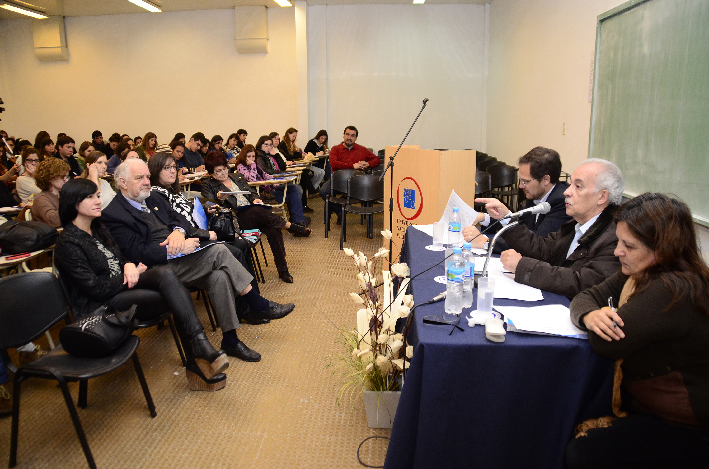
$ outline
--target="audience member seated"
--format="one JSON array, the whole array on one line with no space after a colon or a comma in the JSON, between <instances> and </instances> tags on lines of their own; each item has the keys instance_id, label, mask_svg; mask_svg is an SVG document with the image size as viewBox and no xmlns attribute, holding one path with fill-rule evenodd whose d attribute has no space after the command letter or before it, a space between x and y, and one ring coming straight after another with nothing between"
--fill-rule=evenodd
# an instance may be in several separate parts
<instances>
[{"instance_id":1,"label":"audience member seated","mask_svg":"<svg viewBox=\"0 0 709 469\"><path fill-rule=\"evenodd\" d=\"M88 179L95 183L99 189L99 196L101 203L101 209L105 209L115 196L116 194L112 187L106 180L102 179L106 174L107 158L103 153L98 151L94 151L86 156L86 170L82 173L81 178Z\"/></svg>"},{"instance_id":2,"label":"audience member seated","mask_svg":"<svg viewBox=\"0 0 709 469\"><path fill-rule=\"evenodd\" d=\"M223 137L220 135L214 135L210 141L209 150L210 151L219 151L223 153L224 155L228 157L228 154L223 145Z\"/></svg>"},{"instance_id":3,"label":"audience member seated","mask_svg":"<svg viewBox=\"0 0 709 469\"><path fill-rule=\"evenodd\" d=\"M125 311L134 304L139 304L135 315L140 319L147 319L162 312L149 303L142 309L140 303L146 303L146 290L158 291L168 309L172 312L187 360L187 380L192 390L215 390L223 388L227 378L221 374L230 364L224 353L215 350L207 338L196 314L190 294L169 267L161 266L149 269L142 263L136 264L127 261L118 248L110 233L101 223L101 200L98 187L92 180L76 179L64 185L60 199L60 216L64 229L57 240L55 250L55 262L68 290L69 300L75 319L90 314L101 305L113 306L120 311Z\"/></svg>"},{"instance_id":4,"label":"audience member seated","mask_svg":"<svg viewBox=\"0 0 709 469\"><path fill-rule=\"evenodd\" d=\"M185 143L184 152L184 165L191 171L196 172L205 171L204 158L200 152L202 146L202 142L205 138L203 132L197 132L190 137L189 141Z\"/></svg>"},{"instance_id":5,"label":"audience member seated","mask_svg":"<svg viewBox=\"0 0 709 469\"><path fill-rule=\"evenodd\" d=\"M17 193L20 198L22 203L25 204L41 192L36 183L35 174L39 164L39 154L37 149L28 146L22 150L21 157L23 163L24 169L21 176L18 177L16 184Z\"/></svg>"},{"instance_id":6,"label":"audience member seated","mask_svg":"<svg viewBox=\"0 0 709 469\"><path fill-rule=\"evenodd\" d=\"M519 159L519 186L524 191L526 199L520 210L530 208L543 202L548 202L552 209L546 214L524 214L519 220L540 237L546 237L549 233L557 231L563 224L571 220L570 216L566 214L564 191L569 187L568 183L559 181L562 165L559 155L556 151L541 147L535 147ZM479 213L476 223L480 223L488 238L492 238L499 229L496 225L491 227L491 220L489 214ZM500 253L510 248L501 237L494 246L494 253ZM466 241L471 241L474 226L463 228L463 235ZM504 226L509 220L502 220L500 224Z\"/></svg>"},{"instance_id":7,"label":"audience member seated","mask_svg":"<svg viewBox=\"0 0 709 469\"><path fill-rule=\"evenodd\" d=\"M211 177L202 181L202 195L226 208L232 209L236 212L240 222L240 226L245 229L259 229L267 237L280 278L287 283L293 283L293 276L289 273L286 259L286 253L281 230L285 228L291 233L309 236L310 229L298 224L287 222L280 217L272 213L270 208L259 199L255 189L251 187L241 173L229 174L226 159L221 153L213 152L208 155L205 164L207 171ZM248 194L232 194L237 191L244 191Z\"/></svg>"},{"instance_id":8,"label":"audience member seated","mask_svg":"<svg viewBox=\"0 0 709 469\"><path fill-rule=\"evenodd\" d=\"M78 154L76 155L76 159L83 173L85 169L85 160L86 156L95 150L95 148L90 141L84 141L80 146L78 150Z\"/></svg>"},{"instance_id":9,"label":"audience member seated","mask_svg":"<svg viewBox=\"0 0 709 469\"><path fill-rule=\"evenodd\" d=\"M109 138L109 141L110 153L105 153L107 159L111 158L112 156L116 154L116 150L118 146L122 140L122 136L117 133L113 133Z\"/></svg>"},{"instance_id":10,"label":"audience member seated","mask_svg":"<svg viewBox=\"0 0 709 469\"><path fill-rule=\"evenodd\" d=\"M180 186L177 178L175 161L170 153L158 151L148 163L148 167L152 186L151 195L163 197L173 209L185 218L193 230L187 236L198 238L202 241L217 241L217 234L213 231L208 231L200 228L194 214L194 204L200 203L197 198L191 203L180 191ZM232 241L225 243L236 259L250 274L254 276L250 246L243 238L237 237ZM239 298L237 302L237 313L241 321L250 323L255 325L268 323L269 319L264 317L256 318L249 309L247 303ZM258 293L259 291L258 283L255 278L251 282L252 289ZM205 215L215 212L217 208L215 204L212 208L205 208Z\"/></svg>"},{"instance_id":11,"label":"audience member seated","mask_svg":"<svg viewBox=\"0 0 709 469\"><path fill-rule=\"evenodd\" d=\"M0 207L15 206L17 202L15 198L12 194L20 167L19 165L13 164L9 170L4 167L6 165L0 164Z\"/></svg>"},{"instance_id":12,"label":"audience member seated","mask_svg":"<svg viewBox=\"0 0 709 469\"><path fill-rule=\"evenodd\" d=\"M317 166L318 161L316 161L307 169L302 172L300 181L300 185L303 191L302 200L305 212L311 213L314 210L307 206L307 198L308 194L315 194L318 190L325 177L325 170ZM281 157L281 159L284 159L287 165L291 165L295 164L295 160L292 155L290 160L281 150L283 147L283 142L280 142L280 138L277 132L273 132L269 135L273 140L273 146L278 152L275 156Z\"/></svg>"},{"instance_id":13,"label":"audience member seated","mask_svg":"<svg viewBox=\"0 0 709 469\"><path fill-rule=\"evenodd\" d=\"M226 154L229 164L235 164L238 156L240 152L241 148L238 147L237 143L239 139L237 133L233 133L228 136L227 142L224 148L227 154Z\"/></svg>"},{"instance_id":14,"label":"audience member seated","mask_svg":"<svg viewBox=\"0 0 709 469\"><path fill-rule=\"evenodd\" d=\"M322 129L316 133L314 138L309 141L305 147L304 152L306 153L310 153L316 156L321 156L327 153L329 148L328 145L328 135L326 130ZM324 179L327 173L328 179L331 172L331 167L328 159L324 158L319 160L312 165L322 171L322 178L317 181L316 188Z\"/></svg>"},{"instance_id":15,"label":"audience member seated","mask_svg":"<svg viewBox=\"0 0 709 469\"><path fill-rule=\"evenodd\" d=\"M679 199L658 193L645 193L623 204L615 215L618 243L615 251L622 268L606 280L576 296L570 305L572 321L579 327L588 331L588 339L594 350L601 355L617 360L613 397L614 412L618 418L602 425L593 420L584 422L586 435L572 440L567 447L566 460L568 468L632 468L703 467L709 459L709 299L709 268L701 256L689 207Z\"/></svg>"},{"instance_id":16,"label":"audience member seated","mask_svg":"<svg viewBox=\"0 0 709 469\"><path fill-rule=\"evenodd\" d=\"M1 170L10 170L14 166L16 162L14 157L9 152L2 141L0 139L0 166L2 166Z\"/></svg>"},{"instance_id":17,"label":"audience member seated","mask_svg":"<svg viewBox=\"0 0 709 469\"><path fill-rule=\"evenodd\" d=\"M111 153L110 147L108 143L104 141L101 131L95 130L92 134L92 145L95 151L100 151L106 154Z\"/></svg>"},{"instance_id":18,"label":"audience member seated","mask_svg":"<svg viewBox=\"0 0 709 469\"><path fill-rule=\"evenodd\" d=\"M113 174L120 163L125 160L129 152L133 152L136 158L139 157L137 152L132 149L130 143L127 141L121 141L116 148L113 156L110 157L107 162L107 168L106 170L108 174Z\"/></svg>"},{"instance_id":19,"label":"audience member seated","mask_svg":"<svg viewBox=\"0 0 709 469\"><path fill-rule=\"evenodd\" d=\"M38 149L40 152L39 154L40 158L40 162L47 158L54 157L55 153L55 146L54 142L51 138L47 137L47 138L43 139Z\"/></svg>"},{"instance_id":20,"label":"audience member seated","mask_svg":"<svg viewBox=\"0 0 709 469\"><path fill-rule=\"evenodd\" d=\"M286 165L272 154L275 150L271 138L267 136L260 137L256 146L257 150L251 145L244 146L237 161L237 170L240 163L243 167L243 171L239 170L246 178L248 182L254 182L267 179L265 178L259 178L257 170L246 167L246 153L243 151L248 147L257 154L254 166L258 166L262 174L264 173L270 176L281 172L286 169ZM310 217L304 217L302 198L303 190L301 186L297 184L291 183L286 194L291 221L306 226L310 223ZM272 192L278 204L282 202L285 185L272 186L268 185L266 190Z\"/></svg>"},{"instance_id":21,"label":"audience member seated","mask_svg":"<svg viewBox=\"0 0 709 469\"><path fill-rule=\"evenodd\" d=\"M294 309L293 303L282 305L268 301L253 291L250 283L253 278L235 259L227 247L221 244L214 244L200 249L199 239L186 237L192 229L188 222L161 197L150 195L150 176L147 164L138 159L129 159L116 169L115 184L121 191L102 213L102 221L108 228L124 256L131 262L141 262L149 268L166 264L170 266L184 286L203 289L208 292L211 303L223 332L221 348L229 355L248 361L260 361L260 355L247 347L237 336L236 329L240 326L236 308L236 298L242 295L255 315L276 319L284 317Z\"/></svg>"},{"instance_id":22,"label":"audience member seated","mask_svg":"<svg viewBox=\"0 0 709 469\"><path fill-rule=\"evenodd\" d=\"M236 135L237 133L237 142L236 144L239 149L239 151L243 148L246 143L246 139L248 135L247 131L244 129L238 129Z\"/></svg>"},{"instance_id":23,"label":"audience member seated","mask_svg":"<svg viewBox=\"0 0 709 469\"><path fill-rule=\"evenodd\" d=\"M58 211L59 207L59 195L63 186L69 179L69 173L70 169L69 164L59 158L48 158L40 163L35 174L36 183L41 192L35 196L31 210L32 216L34 221L41 221L55 228L59 228L61 224Z\"/></svg>"},{"instance_id":24,"label":"audience member seated","mask_svg":"<svg viewBox=\"0 0 709 469\"><path fill-rule=\"evenodd\" d=\"M170 145L171 154L177 166L178 180L181 182L184 178L184 174L188 173L189 171L185 164L184 160L185 144L178 140L173 140Z\"/></svg>"},{"instance_id":25,"label":"audience member seated","mask_svg":"<svg viewBox=\"0 0 709 469\"><path fill-rule=\"evenodd\" d=\"M69 178L73 179L75 177L79 176L82 172L78 162L74 156L75 143L73 139L67 135L63 135L57 139L57 153L53 156L56 158L60 158L69 165L70 169L69 174Z\"/></svg>"},{"instance_id":26,"label":"audience member seated","mask_svg":"<svg viewBox=\"0 0 709 469\"><path fill-rule=\"evenodd\" d=\"M143 138L140 144L135 144L134 150L137 152L140 159L146 162L155 152L157 145L157 138L156 134L152 132L147 132Z\"/></svg>"},{"instance_id":27,"label":"audience member seated","mask_svg":"<svg viewBox=\"0 0 709 469\"><path fill-rule=\"evenodd\" d=\"M143 137L139 136L137 136L132 140L134 141L134 145L133 149L134 149L141 145L143 140Z\"/></svg>"},{"instance_id":28,"label":"audience member seated","mask_svg":"<svg viewBox=\"0 0 709 469\"><path fill-rule=\"evenodd\" d=\"M130 149L133 150L134 148L134 141L130 136L124 135L122 138L121 142L129 143L128 144Z\"/></svg>"},{"instance_id":29,"label":"audience member seated","mask_svg":"<svg viewBox=\"0 0 709 469\"><path fill-rule=\"evenodd\" d=\"M380 165L380 159L366 148L355 143L358 137L358 130L353 126L347 126L344 131L343 142L333 147L330 152L329 160L332 170L335 171L342 169L353 169L367 171ZM337 217L337 224L340 224L341 216L341 206L338 204L329 204L330 212L326 216L330 217L332 213L336 213ZM330 194L330 188L327 183L320 188L320 194L323 200Z\"/></svg>"},{"instance_id":30,"label":"audience member seated","mask_svg":"<svg viewBox=\"0 0 709 469\"><path fill-rule=\"evenodd\" d=\"M613 216L622 198L623 180L621 170L613 163L600 159L588 159L574 171L570 187L565 191L566 203L566 213L574 219L544 238L537 235L522 223L504 232L502 236L512 249L503 252L500 258L505 268L514 273L516 282L567 296L571 298L580 292L602 282L617 270L619 263L613 252L617 240ZM501 219L508 210L498 199L476 198L476 203L485 203L488 212L494 219Z\"/></svg>"}]
</instances>

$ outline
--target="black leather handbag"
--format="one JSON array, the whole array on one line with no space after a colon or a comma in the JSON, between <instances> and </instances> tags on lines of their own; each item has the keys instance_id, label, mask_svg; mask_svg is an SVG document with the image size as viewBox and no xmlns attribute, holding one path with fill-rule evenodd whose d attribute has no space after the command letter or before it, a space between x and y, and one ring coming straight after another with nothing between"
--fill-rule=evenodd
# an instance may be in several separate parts
<instances>
[{"instance_id":1,"label":"black leather handbag","mask_svg":"<svg viewBox=\"0 0 709 469\"><path fill-rule=\"evenodd\" d=\"M229 209L220 208L212 216L209 222L209 231L214 231L217 235L218 241L233 241L240 232L238 221L233 212Z\"/></svg>"},{"instance_id":2,"label":"black leather handbag","mask_svg":"<svg viewBox=\"0 0 709 469\"><path fill-rule=\"evenodd\" d=\"M90 315L72 323L63 328L59 334L60 341L64 349L69 353L75 356L89 358L101 358L109 355L123 343L134 331L133 318L135 311L135 307L123 312L118 312L112 307L101 306Z\"/></svg>"},{"instance_id":3,"label":"black leather handbag","mask_svg":"<svg viewBox=\"0 0 709 469\"><path fill-rule=\"evenodd\" d=\"M3 254L16 254L40 250L48 247L54 244L58 236L58 231L45 223L36 221L10 221L0 225L0 245Z\"/></svg>"}]
</instances>

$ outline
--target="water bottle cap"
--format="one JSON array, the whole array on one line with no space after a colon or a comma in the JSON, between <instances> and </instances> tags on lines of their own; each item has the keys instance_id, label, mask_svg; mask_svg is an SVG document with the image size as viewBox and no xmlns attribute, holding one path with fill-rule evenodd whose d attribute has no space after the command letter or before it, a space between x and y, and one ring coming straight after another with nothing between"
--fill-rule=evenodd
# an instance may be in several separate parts
<instances>
[{"instance_id":1,"label":"water bottle cap","mask_svg":"<svg viewBox=\"0 0 709 469\"><path fill-rule=\"evenodd\" d=\"M455 254L461 254L462 252L462 248L458 247L457 247L453 248L454 255Z\"/></svg>"},{"instance_id":2,"label":"water bottle cap","mask_svg":"<svg viewBox=\"0 0 709 469\"><path fill-rule=\"evenodd\" d=\"M463 244L463 248L467 249L471 249L472 247L471 243L470 243L467 242Z\"/></svg>"},{"instance_id":3,"label":"water bottle cap","mask_svg":"<svg viewBox=\"0 0 709 469\"><path fill-rule=\"evenodd\" d=\"M459 212L459 208L458 207L454 207L453 210L453 212Z\"/></svg>"}]
</instances>

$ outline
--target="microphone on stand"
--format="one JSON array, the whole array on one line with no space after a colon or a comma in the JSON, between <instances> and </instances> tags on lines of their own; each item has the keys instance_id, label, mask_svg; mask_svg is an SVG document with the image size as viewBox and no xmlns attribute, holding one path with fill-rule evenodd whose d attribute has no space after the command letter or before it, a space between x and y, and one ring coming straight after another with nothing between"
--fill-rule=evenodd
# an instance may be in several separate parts
<instances>
[{"instance_id":1,"label":"microphone on stand","mask_svg":"<svg viewBox=\"0 0 709 469\"><path fill-rule=\"evenodd\" d=\"M508 212L501 220L505 219L509 219L516 220L521 216L528 213L533 214L544 214L548 213L551 209L551 205L547 202L541 202L541 203L529 208L521 210L517 212Z\"/></svg>"},{"instance_id":2,"label":"microphone on stand","mask_svg":"<svg viewBox=\"0 0 709 469\"><path fill-rule=\"evenodd\" d=\"M424 108L425 106L429 100L430 99L426 98L423 100L423 102Z\"/></svg>"}]
</instances>

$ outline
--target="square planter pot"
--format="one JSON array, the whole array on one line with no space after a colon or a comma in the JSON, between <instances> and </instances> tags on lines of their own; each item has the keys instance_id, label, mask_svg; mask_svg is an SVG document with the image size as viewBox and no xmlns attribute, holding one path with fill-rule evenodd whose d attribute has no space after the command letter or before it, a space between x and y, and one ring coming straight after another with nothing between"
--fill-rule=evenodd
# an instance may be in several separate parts
<instances>
[{"instance_id":1,"label":"square planter pot","mask_svg":"<svg viewBox=\"0 0 709 469\"><path fill-rule=\"evenodd\" d=\"M364 390L363 394L366 413L369 428L392 428L393 423L400 397L402 391L389 391L379 392L368 390Z\"/></svg>"}]
</instances>

